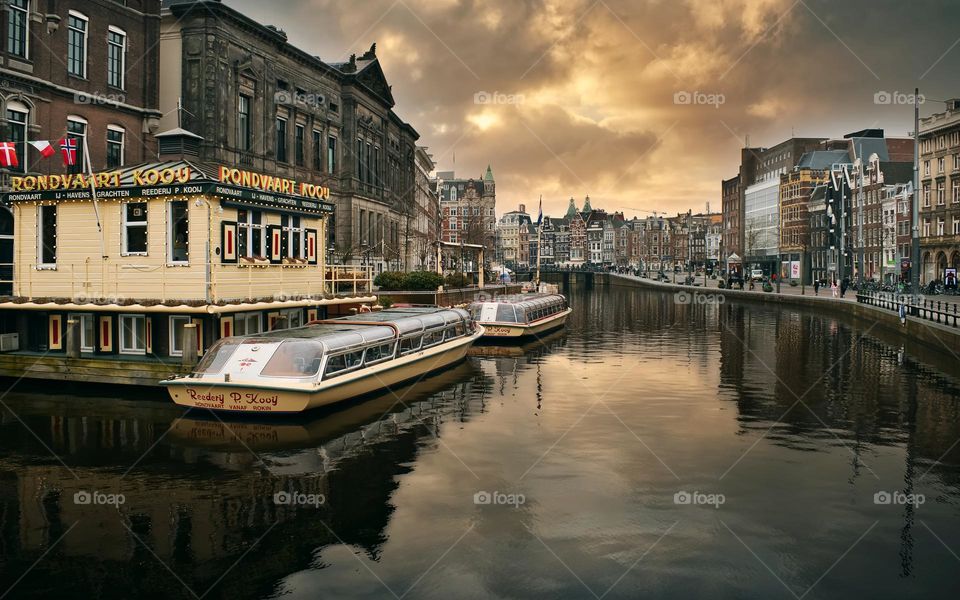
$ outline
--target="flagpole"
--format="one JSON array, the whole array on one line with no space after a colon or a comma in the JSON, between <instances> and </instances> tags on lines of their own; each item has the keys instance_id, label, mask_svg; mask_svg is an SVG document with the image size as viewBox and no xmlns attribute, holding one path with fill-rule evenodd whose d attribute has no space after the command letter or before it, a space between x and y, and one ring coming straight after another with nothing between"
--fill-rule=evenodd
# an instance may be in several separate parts
<instances>
[{"instance_id":1,"label":"flagpole","mask_svg":"<svg viewBox=\"0 0 960 600\"><path fill-rule=\"evenodd\" d=\"M538 291L540 286L541 268L542 242L542 229L543 225L542 202L542 194L540 197L540 204L538 218L538 230L537 253L536 278L535 280Z\"/></svg>"},{"instance_id":2,"label":"flagpole","mask_svg":"<svg viewBox=\"0 0 960 600\"><path fill-rule=\"evenodd\" d=\"M108 259L105 249L105 243L100 214L97 199L97 192L95 179L92 167L92 162L90 158L87 140L87 136L83 135L83 159L90 179L89 181L92 195L92 199L100 241L102 259Z\"/></svg>"}]
</instances>

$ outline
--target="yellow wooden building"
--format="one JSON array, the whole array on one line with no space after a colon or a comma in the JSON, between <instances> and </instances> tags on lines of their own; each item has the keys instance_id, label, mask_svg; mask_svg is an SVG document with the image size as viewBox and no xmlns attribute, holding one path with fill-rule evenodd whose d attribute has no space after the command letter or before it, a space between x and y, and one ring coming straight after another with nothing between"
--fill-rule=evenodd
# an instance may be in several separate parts
<instances>
[{"instance_id":1,"label":"yellow wooden building","mask_svg":"<svg viewBox=\"0 0 960 600\"><path fill-rule=\"evenodd\" d=\"M7 333L17 333L19 352L54 354L63 352L67 319L79 322L82 353L96 357L181 357L183 324L197 323L200 353L219 337L253 334L279 328L293 327L342 311L343 307L372 301L370 274L357 267L328 267L325 260L326 220L333 210L328 189L318 185L222 166L179 161L141 165L104 173L13 177L10 191L3 198L14 218L13 296L0 299Z\"/></svg>"}]
</instances>

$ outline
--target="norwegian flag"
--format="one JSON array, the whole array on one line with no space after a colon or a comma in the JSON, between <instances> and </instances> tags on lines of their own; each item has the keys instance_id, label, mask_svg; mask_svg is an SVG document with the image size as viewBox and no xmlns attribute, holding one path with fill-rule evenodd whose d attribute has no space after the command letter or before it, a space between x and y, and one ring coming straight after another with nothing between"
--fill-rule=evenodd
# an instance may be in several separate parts
<instances>
[{"instance_id":1,"label":"norwegian flag","mask_svg":"<svg viewBox=\"0 0 960 600\"><path fill-rule=\"evenodd\" d=\"M49 141L31 141L29 144L38 150L43 158L48 158L54 155L56 151Z\"/></svg>"},{"instance_id":2,"label":"norwegian flag","mask_svg":"<svg viewBox=\"0 0 960 600\"><path fill-rule=\"evenodd\" d=\"M19 163L16 151L16 144L11 142L2 142L0 145L0 166L5 167L19 167Z\"/></svg>"},{"instance_id":3,"label":"norwegian flag","mask_svg":"<svg viewBox=\"0 0 960 600\"><path fill-rule=\"evenodd\" d=\"M64 138L60 140L61 150L65 166L74 166L77 164L78 152L77 140L70 138Z\"/></svg>"}]
</instances>

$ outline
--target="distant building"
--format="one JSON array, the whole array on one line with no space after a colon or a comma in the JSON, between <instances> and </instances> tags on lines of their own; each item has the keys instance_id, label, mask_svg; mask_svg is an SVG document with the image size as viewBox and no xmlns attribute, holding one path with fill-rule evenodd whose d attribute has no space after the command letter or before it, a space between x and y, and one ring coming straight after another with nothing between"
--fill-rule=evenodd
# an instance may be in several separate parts
<instances>
[{"instance_id":1,"label":"distant building","mask_svg":"<svg viewBox=\"0 0 960 600\"><path fill-rule=\"evenodd\" d=\"M525 205L520 204L518 210L505 213L497 223L496 234L496 258L497 262L510 268L523 268L530 266L530 252L529 241L531 220L529 215L526 211Z\"/></svg>"},{"instance_id":2,"label":"distant building","mask_svg":"<svg viewBox=\"0 0 960 600\"><path fill-rule=\"evenodd\" d=\"M920 144L920 189L921 281L943 280L945 268L960 268L960 98L946 101L946 111L921 119L919 132Z\"/></svg>"},{"instance_id":3,"label":"distant building","mask_svg":"<svg viewBox=\"0 0 960 600\"><path fill-rule=\"evenodd\" d=\"M481 244L485 246L487 259L495 257L496 229L496 186L492 169L488 166L486 172L478 179L458 179L453 171L436 173L441 216L440 236L442 241L452 243Z\"/></svg>"}]
</instances>

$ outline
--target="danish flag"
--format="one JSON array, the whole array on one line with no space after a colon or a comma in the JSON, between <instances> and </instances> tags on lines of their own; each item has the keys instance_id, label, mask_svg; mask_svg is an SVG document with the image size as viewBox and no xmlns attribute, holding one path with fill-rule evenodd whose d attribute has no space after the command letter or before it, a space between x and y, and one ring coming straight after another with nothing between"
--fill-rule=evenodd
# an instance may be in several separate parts
<instances>
[{"instance_id":1,"label":"danish flag","mask_svg":"<svg viewBox=\"0 0 960 600\"><path fill-rule=\"evenodd\" d=\"M61 150L65 166L75 166L77 163L77 140L70 138L64 138L60 140Z\"/></svg>"},{"instance_id":2,"label":"danish flag","mask_svg":"<svg viewBox=\"0 0 960 600\"><path fill-rule=\"evenodd\" d=\"M0 166L7 167L19 167L19 163L16 151L16 144L11 142L2 142L0 145Z\"/></svg>"}]
</instances>

